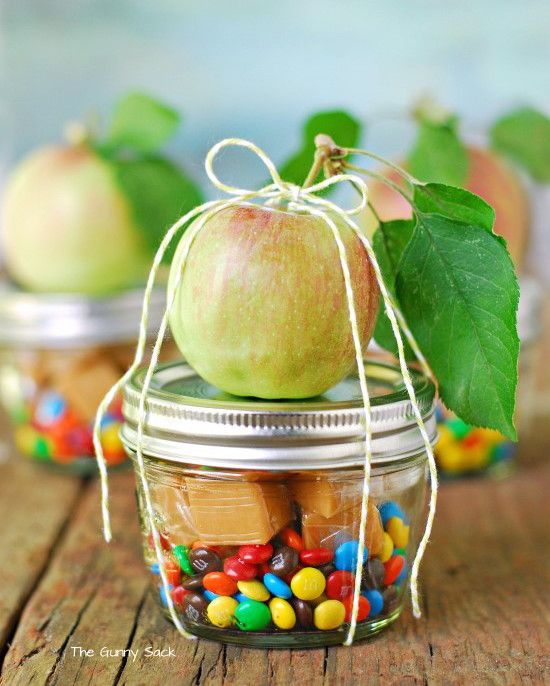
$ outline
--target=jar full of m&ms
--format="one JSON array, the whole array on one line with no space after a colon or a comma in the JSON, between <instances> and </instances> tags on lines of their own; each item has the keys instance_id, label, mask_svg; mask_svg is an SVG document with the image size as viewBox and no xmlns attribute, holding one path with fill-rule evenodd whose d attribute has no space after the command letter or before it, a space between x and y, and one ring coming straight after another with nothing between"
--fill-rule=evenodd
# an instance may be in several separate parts
<instances>
[{"instance_id":1,"label":"jar full of m&ms","mask_svg":"<svg viewBox=\"0 0 550 686\"><path fill-rule=\"evenodd\" d=\"M449 478L465 476L486 475L497 478L505 477L513 471L518 444L513 443L497 431L472 426L463 421L451 412L441 403L437 410L439 437L435 452L440 474ZM521 350L518 369L518 386L515 421L518 432L520 447L522 440L528 440L528 433L531 429L535 402L534 393L536 344L541 330L541 301L542 291L537 281L530 277L521 277L520 282L520 299L518 313L518 330L521 346Z\"/></svg>"},{"instance_id":2,"label":"jar full of m&ms","mask_svg":"<svg viewBox=\"0 0 550 686\"><path fill-rule=\"evenodd\" d=\"M134 342L140 321L143 292L139 290L128 291L108 297L93 298L77 295L55 295L24 292L4 281L0 286L0 399L11 420L15 445L19 452L39 462L54 465L64 470L82 474L96 471L92 438L92 429L98 404L109 389L129 367L133 359L135 346ZM103 421L101 439L109 466L117 465L127 458L119 437L122 422L121 397L113 402ZM151 335L155 332L163 312L165 293L160 288L152 297L149 321ZM167 354L173 353L174 347L168 346Z\"/></svg>"},{"instance_id":3,"label":"jar full of m&ms","mask_svg":"<svg viewBox=\"0 0 550 686\"><path fill-rule=\"evenodd\" d=\"M210 385L183 363L161 365L155 370L147 395L147 408L140 445L152 510L148 510L137 463L139 400L145 372L141 370L128 383L124 391L122 440L134 461L145 562L160 606L169 617L167 592L185 629L198 636L229 643L267 647L305 647L344 643L352 613L357 565L360 554L362 573L355 640L375 634L398 618L406 598L410 570L424 524L423 516L427 468L426 452L399 369L388 364L365 363L372 406L372 469L362 554L359 542L365 455L364 409L358 378L354 373L320 397L296 401L263 401L233 397ZM434 386L418 372L411 371L416 394L429 438L435 441ZM167 588L162 582L150 524L151 514L160 537Z\"/></svg>"}]
</instances>

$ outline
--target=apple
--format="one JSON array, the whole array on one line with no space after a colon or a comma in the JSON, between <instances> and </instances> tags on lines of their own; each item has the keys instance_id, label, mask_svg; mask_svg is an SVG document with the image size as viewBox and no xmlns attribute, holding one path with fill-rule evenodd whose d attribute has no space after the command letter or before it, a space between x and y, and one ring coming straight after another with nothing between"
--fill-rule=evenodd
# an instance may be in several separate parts
<instances>
[{"instance_id":1,"label":"apple","mask_svg":"<svg viewBox=\"0 0 550 686\"><path fill-rule=\"evenodd\" d=\"M287 210L250 205L224 209L209 220L192 243L169 317L172 334L183 356L204 379L230 394L271 399L312 397L324 393L355 367L355 354L348 314L348 306L338 250L331 230L321 218ZM344 222L335 218L346 248L362 345L365 351L372 334L378 307L378 287L373 269L362 243ZM184 239L179 244L170 272L168 289L175 283L177 261L183 251Z\"/></svg>"},{"instance_id":2,"label":"apple","mask_svg":"<svg viewBox=\"0 0 550 686\"><path fill-rule=\"evenodd\" d=\"M529 203L527 194L520 177L504 159L492 151L473 147L468 147L469 171L464 187L482 198L495 209L496 216L494 230L507 241L509 251L516 266L521 265L525 253L530 221ZM369 184L369 198L381 220L386 221L393 219L405 219L411 216L410 204L400 194L376 179ZM362 223L368 235L372 235L379 222L369 208L364 214ZM402 184L400 176L392 169L383 172L387 178L396 183Z\"/></svg>"},{"instance_id":3,"label":"apple","mask_svg":"<svg viewBox=\"0 0 550 686\"><path fill-rule=\"evenodd\" d=\"M44 292L78 292L91 295L106 293L142 281L146 273L149 256L140 233L135 225L129 203L119 189L112 169L86 144L48 147L37 150L19 164L8 181L4 201L2 229L6 267L11 277L23 288Z\"/></svg>"}]
</instances>

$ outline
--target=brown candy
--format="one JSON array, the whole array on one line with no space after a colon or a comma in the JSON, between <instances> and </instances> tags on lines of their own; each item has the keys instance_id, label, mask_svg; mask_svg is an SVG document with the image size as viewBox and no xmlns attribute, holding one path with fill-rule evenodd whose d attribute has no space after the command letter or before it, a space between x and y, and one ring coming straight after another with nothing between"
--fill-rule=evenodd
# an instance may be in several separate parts
<instances>
[{"instance_id":1,"label":"brown candy","mask_svg":"<svg viewBox=\"0 0 550 686\"><path fill-rule=\"evenodd\" d=\"M223 564L221 558L213 551L207 548L197 548L189 552L189 559L194 570L197 574L204 575L211 572L223 570Z\"/></svg>"},{"instance_id":2,"label":"brown candy","mask_svg":"<svg viewBox=\"0 0 550 686\"><path fill-rule=\"evenodd\" d=\"M299 555L297 550L288 546L282 546L278 548L268 564L270 572L279 577L284 577L292 572L298 566L299 560Z\"/></svg>"},{"instance_id":3,"label":"brown candy","mask_svg":"<svg viewBox=\"0 0 550 686\"><path fill-rule=\"evenodd\" d=\"M397 608L399 604L399 593L398 589L394 586L388 586L382 593L384 601L383 614L389 614Z\"/></svg>"},{"instance_id":4,"label":"brown candy","mask_svg":"<svg viewBox=\"0 0 550 686\"><path fill-rule=\"evenodd\" d=\"M195 593L191 593L186 595L183 602L183 614L187 620L194 622L203 622L205 619L208 602L201 594Z\"/></svg>"},{"instance_id":5,"label":"brown candy","mask_svg":"<svg viewBox=\"0 0 550 686\"><path fill-rule=\"evenodd\" d=\"M369 590L377 590L383 587L383 585L385 574L385 568L383 563L377 558L369 558L363 567L362 582L362 588Z\"/></svg>"},{"instance_id":6,"label":"brown candy","mask_svg":"<svg viewBox=\"0 0 550 686\"><path fill-rule=\"evenodd\" d=\"M332 563L325 563L325 564L317 566L317 569L322 572L325 577L327 577L331 575L336 569L335 565Z\"/></svg>"},{"instance_id":7,"label":"brown candy","mask_svg":"<svg viewBox=\"0 0 550 686\"><path fill-rule=\"evenodd\" d=\"M203 576L202 575L191 577L182 583L183 588L187 590L194 591L198 591L202 589L202 584Z\"/></svg>"},{"instance_id":8,"label":"brown candy","mask_svg":"<svg viewBox=\"0 0 550 686\"><path fill-rule=\"evenodd\" d=\"M313 611L310 605L305 601L295 597L289 600L295 612L298 625L302 628L307 629L313 627Z\"/></svg>"}]
</instances>

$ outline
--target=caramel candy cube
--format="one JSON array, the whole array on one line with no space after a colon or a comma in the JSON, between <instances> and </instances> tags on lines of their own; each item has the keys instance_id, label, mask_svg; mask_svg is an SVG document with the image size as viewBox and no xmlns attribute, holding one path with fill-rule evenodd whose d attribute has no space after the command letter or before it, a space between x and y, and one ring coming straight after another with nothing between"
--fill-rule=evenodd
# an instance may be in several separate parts
<instances>
[{"instance_id":1,"label":"caramel candy cube","mask_svg":"<svg viewBox=\"0 0 550 686\"><path fill-rule=\"evenodd\" d=\"M322 547L334 550L342 543L353 539L357 540L359 536L361 509L361 501L357 501L350 508L338 512L331 517L324 517L318 513L303 511L302 516L302 536L307 549ZM383 528L379 512L374 503L369 498L367 522L365 533L365 544L369 551L370 556L376 555L381 549L383 541Z\"/></svg>"},{"instance_id":2,"label":"caramel candy cube","mask_svg":"<svg viewBox=\"0 0 550 686\"><path fill-rule=\"evenodd\" d=\"M195 530L191 516L188 496L184 479L178 479L178 483L152 483L150 487L153 508L161 523L161 529L166 535L172 545L184 545L189 546L199 538Z\"/></svg>"},{"instance_id":3,"label":"caramel candy cube","mask_svg":"<svg viewBox=\"0 0 550 686\"><path fill-rule=\"evenodd\" d=\"M261 482L237 482L217 480L202 480L187 477L186 481L192 520L197 533L197 538L207 544L228 545L257 544L265 544L292 519L291 498L284 484Z\"/></svg>"},{"instance_id":4,"label":"caramel candy cube","mask_svg":"<svg viewBox=\"0 0 550 686\"><path fill-rule=\"evenodd\" d=\"M117 368L107 359L100 355L90 360L67 368L66 373L56 384L56 390L65 397L66 401L82 419L88 422L93 422L99 404L108 390L117 382L120 376Z\"/></svg>"},{"instance_id":5,"label":"caramel candy cube","mask_svg":"<svg viewBox=\"0 0 550 686\"><path fill-rule=\"evenodd\" d=\"M335 481L320 477L316 479L313 475L306 480L299 477L288 481L288 486L294 499L304 511L315 513L327 518L332 517L337 513L349 508L360 496L361 485L354 481Z\"/></svg>"}]
</instances>

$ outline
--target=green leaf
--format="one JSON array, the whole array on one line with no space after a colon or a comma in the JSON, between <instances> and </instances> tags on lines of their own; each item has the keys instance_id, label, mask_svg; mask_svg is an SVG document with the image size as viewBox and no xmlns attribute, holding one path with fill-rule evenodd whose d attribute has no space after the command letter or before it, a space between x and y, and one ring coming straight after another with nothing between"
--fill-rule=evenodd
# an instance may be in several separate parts
<instances>
[{"instance_id":1,"label":"green leaf","mask_svg":"<svg viewBox=\"0 0 550 686\"><path fill-rule=\"evenodd\" d=\"M345 111L327 111L317 113L311 116L306 122L303 129L302 146L300 150L279 167L280 176L286 181L301 185L305 180L312 165L315 151L314 139L317 134L324 133L332 137L336 144L343 147L355 147L358 143L361 130L361 124Z\"/></svg>"},{"instance_id":2,"label":"green leaf","mask_svg":"<svg viewBox=\"0 0 550 686\"><path fill-rule=\"evenodd\" d=\"M391 294L395 297L395 281L399 263L402 255L414 231L414 220L395 220L388 222L381 222L373 236L373 247L386 285ZM380 294L380 302L374 334L374 339L378 345L396 356L398 355L398 349L391 325L386 313L382 296ZM415 360L414 353L403 336L406 359Z\"/></svg>"},{"instance_id":3,"label":"green leaf","mask_svg":"<svg viewBox=\"0 0 550 686\"><path fill-rule=\"evenodd\" d=\"M109 135L105 143L107 147L117 147L128 148L134 151L142 153L154 152L174 134L180 123L180 117L177 111L145 94L139 93L130 93L121 99L115 107Z\"/></svg>"},{"instance_id":4,"label":"green leaf","mask_svg":"<svg viewBox=\"0 0 550 686\"><path fill-rule=\"evenodd\" d=\"M536 180L540 182L550 182L550 118L544 114L530 107L526 107L514 111L499 119L492 127L490 133L492 148L508 156L524 167L529 174Z\"/></svg>"},{"instance_id":5,"label":"green leaf","mask_svg":"<svg viewBox=\"0 0 550 686\"><path fill-rule=\"evenodd\" d=\"M468 159L467 152L457 133L455 125L451 122L439 123L427 121L420 121L416 141L407 161L409 171L419 180L427 182L435 182L457 186L464 185L468 171Z\"/></svg>"},{"instance_id":6,"label":"green leaf","mask_svg":"<svg viewBox=\"0 0 550 686\"><path fill-rule=\"evenodd\" d=\"M396 292L408 323L439 382L440 395L447 406L466 422L499 430L512 439L517 438L513 423L519 344L516 326L516 315L519 293L512 262L504 244L484 227L454 221L440 215L419 213L414 234L400 261L396 281Z\"/></svg>"},{"instance_id":7,"label":"green leaf","mask_svg":"<svg viewBox=\"0 0 550 686\"><path fill-rule=\"evenodd\" d=\"M111 160L110 164L114 166L116 176L122 190L128 199L136 222L142 231L146 242L152 254L156 251L168 228L180 217L203 201L201 193L196 184L177 167L167 160L157 157L134 160ZM164 257L164 263L170 263L178 242L176 238Z\"/></svg>"},{"instance_id":8,"label":"green leaf","mask_svg":"<svg viewBox=\"0 0 550 686\"><path fill-rule=\"evenodd\" d=\"M417 209L425 213L439 214L466 223L484 227L487 231L492 232L495 219L495 210L480 197L464 189L438 183L428 183L426 184L415 184L414 189L413 200Z\"/></svg>"}]
</instances>

